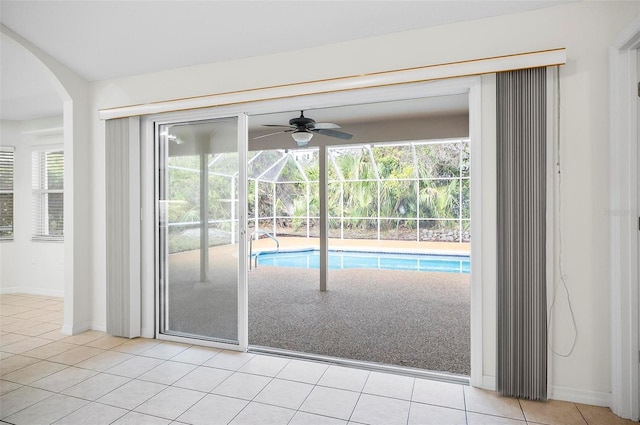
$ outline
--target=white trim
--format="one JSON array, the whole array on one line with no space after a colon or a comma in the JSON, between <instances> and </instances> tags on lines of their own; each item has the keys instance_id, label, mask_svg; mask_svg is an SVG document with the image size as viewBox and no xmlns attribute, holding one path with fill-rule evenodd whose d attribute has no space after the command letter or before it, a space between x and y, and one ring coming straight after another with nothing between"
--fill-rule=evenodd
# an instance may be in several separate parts
<instances>
[{"instance_id":1,"label":"white trim","mask_svg":"<svg viewBox=\"0 0 640 425\"><path fill-rule=\"evenodd\" d=\"M241 351L247 351L248 347L248 337L249 333L248 328L248 265L248 245L247 232L248 204L247 200L248 194L247 158L248 148L248 118L246 114L239 114L237 117L237 147L238 169L238 197L239 201L237 214L239 226L238 233L238 299L237 311L238 335L239 347Z\"/></svg>"},{"instance_id":2,"label":"white trim","mask_svg":"<svg viewBox=\"0 0 640 425\"><path fill-rule=\"evenodd\" d=\"M482 212L483 208L482 203L483 198L482 193L483 184L482 163L482 85L481 78L477 77L470 81L469 92L469 115L470 179L471 229L472 238L470 246L472 271L470 278L471 282L470 297L470 385L480 387L483 383L483 307L482 240Z\"/></svg>"},{"instance_id":3,"label":"white trim","mask_svg":"<svg viewBox=\"0 0 640 425\"><path fill-rule=\"evenodd\" d=\"M560 215L558 197L560 193L559 186L559 172L556 168L558 163L558 110L559 106L558 101L559 82L556 77L557 67L547 67L547 86L547 114L546 175L546 292L547 311L545 317L550 318L551 307L553 306L554 292L557 271L559 267L559 260L556 254L556 247L559 243L559 222ZM552 323L547 320L547 392L549 399L552 393L554 354L551 348L553 340Z\"/></svg>"},{"instance_id":4,"label":"white trim","mask_svg":"<svg viewBox=\"0 0 640 425\"><path fill-rule=\"evenodd\" d=\"M608 407L611 402L611 394L606 392L594 391L577 389L558 386L553 386L550 398L554 400L567 401L569 402L585 404L597 406Z\"/></svg>"},{"instance_id":5,"label":"white trim","mask_svg":"<svg viewBox=\"0 0 640 425\"><path fill-rule=\"evenodd\" d=\"M623 418L640 419L639 336L638 230L636 226L640 212L638 206L638 100L636 91L637 79L637 50L640 45L640 18L636 18L628 28L623 31L610 48L610 114L609 118L610 138L610 203L608 212L611 234L610 257L611 307L611 396L610 407L615 414Z\"/></svg>"},{"instance_id":6,"label":"white trim","mask_svg":"<svg viewBox=\"0 0 640 425\"><path fill-rule=\"evenodd\" d=\"M146 115L227 105L235 105L268 100L283 99L311 95L365 89L411 83L431 81L468 76L474 76L502 71L555 65L566 64L566 51L563 47L549 50L478 59L406 69L317 81L225 93L139 105L118 107L100 110L99 115L100 119L109 119L140 115Z\"/></svg>"},{"instance_id":7,"label":"white trim","mask_svg":"<svg viewBox=\"0 0 640 425\"><path fill-rule=\"evenodd\" d=\"M486 390L495 391L496 389L496 380L495 376L482 375L482 385L479 387Z\"/></svg>"},{"instance_id":8,"label":"white trim","mask_svg":"<svg viewBox=\"0 0 640 425\"><path fill-rule=\"evenodd\" d=\"M61 333L65 335L75 335L89 330L93 328L92 327L90 322L85 322L83 323L71 325L63 325L62 330L61 328Z\"/></svg>"}]
</instances>

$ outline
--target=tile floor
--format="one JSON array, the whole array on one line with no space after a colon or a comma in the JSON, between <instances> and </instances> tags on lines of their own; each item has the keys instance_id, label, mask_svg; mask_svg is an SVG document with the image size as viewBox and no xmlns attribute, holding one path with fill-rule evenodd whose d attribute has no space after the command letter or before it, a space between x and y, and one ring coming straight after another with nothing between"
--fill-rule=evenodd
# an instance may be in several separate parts
<instances>
[{"instance_id":1,"label":"tile floor","mask_svg":"<svg viewBox=\"0 0 640 425\"><path fill-rule=\"evenodd\" d=\"M70 337L60 334L64 304L60 298L11 294L0 296L0 423L37 425L42 424L79 424L88 425L111 424L287 424L291 425L310 424L469 424L586 424L593 425L634 424L616 417L606 408L555 401L541 403L498 397L494 393L464 386L305 361L221 350L140 338L131 340L109 336L102 332L90 331Z\"/></svg>"}]
</instances>

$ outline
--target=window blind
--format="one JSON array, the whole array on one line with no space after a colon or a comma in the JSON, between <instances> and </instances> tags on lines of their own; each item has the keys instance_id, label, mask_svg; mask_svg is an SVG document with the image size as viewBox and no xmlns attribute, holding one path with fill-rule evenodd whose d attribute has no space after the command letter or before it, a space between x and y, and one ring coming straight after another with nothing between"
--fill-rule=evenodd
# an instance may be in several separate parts
<instances>
[{"instance_id":1,"label":"window blind","mask_svg":"<svg viewBox=\"0 0 640 425\"><path fill-rule=\"evenodd\" d=\"M14 147L1 147L0 150L0 239L13 239L14 207L14 189L13 185L14 175Z\"/></svg>"},{"instance_id":2,"label":"window blind","mask_svg":"<svg viewBox=\"0 0 640 425\"><path fill-rule=\"evenodd\" d=\"M497 246L498 250L497 267L497 352L496 385L497 392L502 395L537 400L547 400L546 240L546 130L546 67L497 73L497 164L498 222Z\"/></svg>"},{"instance_id":3,"label":"window blind","mask_svg":"<svg viewBox=\"0 0 640 425\"><path fill-rule=\"evenodd\" d=\"M60 149L46 149L32 152L32 191L33 195L32 214L32 239L62 240L64 233L64 152Z\"/></svg>"}]
</instances>

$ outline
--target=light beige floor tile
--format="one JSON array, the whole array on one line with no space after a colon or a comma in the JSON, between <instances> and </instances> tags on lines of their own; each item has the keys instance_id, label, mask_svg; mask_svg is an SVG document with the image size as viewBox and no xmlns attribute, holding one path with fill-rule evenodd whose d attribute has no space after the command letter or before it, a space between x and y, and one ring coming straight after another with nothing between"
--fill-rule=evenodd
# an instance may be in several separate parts
<instances>
[{"instance_id":1,"label":"light beige floor tile","mask_svg":"<svg viewBox=\"0 0 640 425\"><path fill-rule=\"evenodd\" d=\"M50 361L62 363L70 365L74 365L88 359L100 354L104 352L104 350L99 349L91 347L79 346L75 348L49 358Z\"/></svg>"},{"instance_id":2,"label":"light beige floor tile","mask_svg":"<svg viewBox=\"0 0 640 425\"><path fill-rule=\"evenodd\" d=\"M172 360L175 361L199 365L203 364L209 360L222 351L221 349L206 347L196 346L192 346L173 357Z\"/></svg>"},{"instance_id":3,"label":"light beige floor tile","mask_svg":"<svg viewBox=\"0 0 640 425\"><path fill-rule=\"evenodd\" d=\"M347 421L335 418L334 418L312 414L305 412L298 411L289 423L289 425L347 425Z\"/></svg>"},{"instance_id":4,"label":"light beige floor tile","mask_svg":"<svg viewBox=\"0 0 640 425\"><path fill-rule=\"evenodd\" d=\"M107 336L98 339L87 343L86 346L103 349L106 350L110 350L125 343L130 340L126 338L119 337L107 335Z\"/></svg>"},{"instance_id":5,"label":"light beige floor tile","mask_svg":"<svg viewBox=\"0 0 640 425\"><path fill-rule=\"evenodd\" d=\"M262 355L257 355L242 366L238 371L240 372L260 375L272 377L276 376L287 364L290 360L285 358Z\"/></svg>"},{"instance_id":6,"label":"light beige floor tile","mask_svg":"<svg viewBox=\"0 0 640 425\"><path fill-rule=\"evenodd\" d=\"M132 380L131 381L110 392L97 400L98 402L130 410L134 409L168 387L164 385L144 381Z\"/></svg>"},{"instance_id":7,"label":"light beige floor tile","mask_svg":"<svg viewBox=\"0 0 640 425\"><path fill-rule=\"evenodd\" d=\"M6 359L10 357L15 356L14 354L1 351L0 352L0 361Z\"/></svg>"},{"instance_id":8,"label":"light beige floor tile","mask_svg":"<svg viewBox=\"0 0 640 425\"><path fill-rule=\"evenodd\" d=\"M54 425L108 425L128 413L128 410L123 409L116 407L93 402L86 405L81 408L57 421Z\"/></svg>"},{"instance_id":9,"label":"light beige floor tile","mask_svg":"<svg viewBox=\"0 0 640 425\"><path fill-rule=\"evenodd\" d=\"M14 332L28 336L38 336L58 329L61 327L57 324L49 323L42 323L23 329L21 329Z\"/></svg>"},{"instance_id":10,"label":"light beige floor tile","mask_svg":"<svg viewBox=\"0 0 640 425\"><path fill-rule=\"evenodd\" d=\"M409 415L410 405L409 401L366 394L362 394L359 399L350 420L352 421L364 423L372 425L406 425Z\"/></svg>"},{"instance_id":11,"label":"light beige floor tile","mask_svg":"<svg viewBox=\"0 0 640 425\"><path fill-rule=\"evenodd\" d=\"M12 315L12 317L23 319L36 319L50 312L48 312L48 311L35 308L30 308L29 310L18 314Z\"/></svg>"},{"instance_id":12,"label":"light beige floor tile","mask_svg":"<svg viewBox=\"0 0 640 425\"><path fill-rule=\"evenodd\" d=\"M176 419L194 425L227 425L248 403L248 401L241 400L234 398L226 397L213 394L208 394ZM213 416L211 412L217 412Z\"/></svg>"},{"instance_id":13,"label":"light beige floor tile","mask_svg":"<svg viewBox=\"0 0 640 425\"><path fill-rule=\"evenodd\" d=\"M293 359L277 374L277 378L312 384L316 384L328 368L328 365L315 362L297 360Z\"/></svg>"},{"instance_id":14,"label":"light beige floor tile","mask_svg":"<svg viewBox=\"0 0 640 425\"><path fill-rule=\"evenodd\" d=\"M113 425L169 425L172 421L168 419L160 418L155 416L145 415L141 413L131 411L113 423ZM208 413L211 415L211 412Z\"/></svg>"},{"instance_id":15,"label":"light beige floor tile","mask_svg":"<svg viewBox=\"0 0 640 425\"><path fill-rule=\"evenodd\" d=\"M0 396L12 391L13 391L23 386L22 384L15 383L10 381L2 380L0 380Z\"/></svg>"},{"instance_id":16,"label":"light beige floor tile","mask_svg":"<svg viewBox=\"0 0 640 425\"><path fill-rule=\"evenodd\" d=\"M286 408L297 410L314 388L313 385L304 383L277 379L274 379L255 397L254 401Z\"/></svg>"},{"instance_id":17,"label":"light beige floor tile","mask_svg":"<svg viewBox=\"0 0 640 425\"><path fill-rule=\"evenodd\" d=\"M348 420L351 415L360 395L359 393L340 389L322 387L316 386L302 405L299 410L310 413Z\"/></svg>"},{"instance_id":18,"label":"light beige floor tile","mask_svg":"<svg viewBox=\"0 0 640 425\"><path fill-rule=\"evenodd\" d=\"M362 392L370 394L407 400L411 400L412 393L415 379L410 377L377 372L371 372Z\"/></svg>"},{"instance_id":19,"label":"light beige floor tile","mask_svg":"<svg viewBox=\"0 0 640 425\"><path fill-rule=\"evenodd\" d=\"M172 358L185 350L191 346L187 344L174 343L174 342L164 341L140 353L140 355L162 359L168 360Z\"/></svg>"},{"instance_id":20,"label":"light beige floor tile","mask_svg":"<svg viewBox=\"0 0 640 425\"><path fill-rule=\"evenodd\" d=\"M135 356L130 359L123 362L107 370L108 373L132 378L136 378L164 362L164 360L147 357Z\"/></svg>"},{"instance_id":21,"label":"light beige floor tile","mask_svg":"<svg viewBox=\"0 0 640 425\"><path fill-rule=\"evenodd\" d=\"M580 404L576 404L576 406L583 416L589 425L637 425L637 422L621 418L615 415L609 408Z\"/></svg>"},{"instance_id":22,"label":"light beige floor tile","mask_svg":"<svg viewBox=\"0 0 640 425\"><path fill-rule=\"evenodd\" d=\"M146 414L158 416L165 418L174 420L185 412L204 397L206 393L181 388L169 387L164 390L136 408L135 411Z\"/></svg>"},{"instance_id":23,"label":"light beige floor tile","mask_svg":"<svg viewBox=\"0 0 640 425\"><path fill-rule=\"evenodd\" d=\"M23 330L42 323L38 321L34 320L26 319L21 319L15 318L16 320L12 323L8 325L3 325L3 332L12 332L17 333Z\"/></svg>"},{"instance_id":24,"label":"light beige floor tile","mask_svg":"<svg viewBox=\"0 0 640 425\"><path fill-rule=\"evenodd\" d=\"M60 329L39 335L38 337L56 341L62 340L68 337L68 335L62 334L60 330Z\"/></svg>"},{"instance_id":25,"label":"light beige floor tile","mask_svg":"<svg viewBox=\"0 0 640 425\"><path fill-rule=\"evenodd\" d=\"M5 420L16 425L50 424L79 409L88 403L87 401L59 394L56 394L8 417Z\"/></svg>"},{"instance_id":26,"label":"light beige floor tile","mask_svg":"<svg viewBox=\"0 0 640 425\"><path fill-rule=\"evenodd\" d=\"M200 391L205 392L210 392L231 375L233 372L228 370L212 368L204 366L200 366L173 384L173 386Z\"/></svg>"},{"instance_id":27,"label":"light beige floor tile","mask_svg":"<svg viewBox=\"0 0 640 425\"><path fill-rule=\"evenodd\" d=\"M24 335L13 333L6 333L0 336L0 348L18 342L22 341L29 338L29 337Z\"/></svg>"},{"instance_id":28,"label":"light beige floor tile","mask_svg":"<svg viewBox=\"0 0 640 425\"><path fill-rule=\"evenodd\" d=\"M235 417L228 425L250 425L259 423L263 423L273 425L287 425L296 412L292 410L280 407L260 404L261 403L252 402Z\"/></svg>"},{"instance_id":29,"label":"light beige floor tile","mask_svg":"<svg viewBox=\"0 0 640 425\"><path fill-rule=\"evenodd\" d=\"M64 342L56 341L25 352L24 351L23 355L37 358L42 359L46 359L56 355L78 347L76 345L70 344Z\"/></svg>"},{"instance_id":30,"label":"light beige floor tile","mask_svg":"<svg viewBox=\"0 0 640 425\"><path fill-rule=\"evenodd\" d=\"M88 400L94 401L129 382L130 378L107 374L100 374L94 376L63 391L64 394Z\"/></svg>"},{"instance_id":31,"label":"light beige floor tile","mask_svg":"<svg viewBox=\"0 0 640 425\"><path fill-rule=\"evenodd\" d=\"M526 422L518 420L502 417L488 415L472 412L467 412L467 419L468 425L526 425Z\"/></svg>"},{"instance_id":32,"label":"light beige floor tile","mask_svg":"<svg viewBox=\"0 0 640 425\"><path fill-rule=\"evenodd\" d=\"M491 415L505 417L518 420L526 420L517 399L499 396L496 392L479 389L468 386L464 387L466 407L467 411Z\"/></svg>"},{"instance_id":33,"label":"light beige floor tile","mask_svg":"<svg viewBox=\"0 0 640 425\"><path fill-rule=\"evenodd\" d=\"M95 356L76 364L77 367L95 370L103 372L129 359L133 358L133 355L112 351L106 351Z\"/></svg>"},{"instance_id":34,"label":"light beige floor tile","mask_svg":"<svg viewBox=\"0 0 640 425\"><path fill-rule=\"evenodd\" d=\"M0 376L4 377L6 375L20 369L40 361L39 359L24 356L20 355L14 355L10 357L1 361L0 362Z\"/></svg>"},{"instance_id":35,"label":"light beige floor tile","mask_svg":"<svg viewBox=\"0 0 640 425\"><path fill-rule=\"evenodd\" d=\"M465 408L465 403L463 386L461 385L424 379L416 379L412 396L412 401L417 402L464 410Z\"/></svg>"},{"instance_id":36,"label":"light beige floor tile","mask_svg":"<svg viewBox=\"0 0 640 425\"><path fill-rule=\"evenodd\" d=\"M0 397L0 418L4 418L24 409L45 399L55 394L53 393L28 386L24 386L1 396Z\"/></svg>"},{"instance_id":37,"label":"light beige floor tile","mask_svg":"<svg viewBox=\"0 0 640 425\"><path fill-rule=\"evenodd\" d=\"M45 311L47 312L43 316L39 316L37 319L44 322L55 322L57 323L63 319L63 312L53 311Z\"/></svg>"},{"instance_id":38,"label":"light beige floor tile","mask_svg":"<svg viewBox=\"0 0 640 425\"><path fill-rule=\"evenodd\" d=\"M3 304L1 309L0 307L0 315L5 316L13 316L17 314L23 313L30 310L29 308L21 306L15 305L15 302L14 305L11 305Z\"/></svg>"},{"instance_id":39,"label":"light beige floor tile","mask_svg":"<svg viewBox=\"0 0 640 425\"><path fill-rule=\"evenodd\" d=\"M195 365L170 361L166 361L136 378L143 380L169 385L174 383L196 368Z\"/></svg>"},{"instance_id":40,"label":"light beige floor tile","mask_svg":"<svg viewBox=\"0 0 640 425\"><path fill-rule=\"evenodd\" d=\"M451 425L467 425L465 411L437 406L412 402L411 404L408 425L440 425L444 424Z\"/></svg>"},{"instance_id":41,"label":"light beige floor tile","mask_svg":"<svg viewBox=\"0 0 640 425\"><path fill-rule=\"evenodd\" d=\"M46 361L40 361L38 362L3 376L3 379L22 384L29 384L45 377L68 367L63 364Z\"/></svg>"},{"instance_id":42,"label":"light beige floor tile","mask_svg":"<svg viewBox=\"0 0 640 425\"><path fill-rule=\"evenodd\" d=\"M544 402L540 402L525 400L519 400L524 412L525 417L528 422L534 422L542 424L554 425L558 424L569 425L586 425L586 422L575 404L561 401L551 400Z\"/></svg>"},{"instance_id":43,"label":"light beige floor tile","mask_svg":"<svg viewBox=\"0 0 640 425\"><path fill-rule=\"evenodd\" d=\"M136 338L128 341L112 349L115 351L123 352L131 354L139 354L147 350L160 343L159 341L151 339L141 338Z\"/></svg>"},{"instance_id":44,"label":"light beige floor tile","mask_svg":"<svg viewBox=\"0 0 640 425\"><path fill-rule=\"evenodd\" d=\"M20 354L33 349L50 343L50 340L37 337L32 337L2 347L2 351L3 351L15 354Z\"/></svg>"},{"instance_id":45,"label":"light beige floor tile","mask_svg":"<svg viewBox=\"0 0 640 425\"><path fill-rule=\"evenodd\" d=\"M246 400L252 400L271 380L271 378L257 375L253 375L236 372L215 388L212 393L225 396L234 397Z\"/></svg>"},{"instance_id":46,"label":"light beige floor tile","mask_svg":"<svg viewBox=\"0 0 640 425\"><path fill-rule=\"evenodd\" d=\"M206 366L237 371L241 367L256 355L248 353L241 352L224 350L203 364Z\"/></svg>"},{"instance_id":47,"label":"light beige floor tile","mask_svg":"<svg viewBox=\"0 0 640 425\"><path fill-rule=\"evenodd\" d=\"M318 382L318 385L361 392L366 382L370 372L358 369L353 369L345 367L332 365L326 371Z\"/></svg>"},{"instance_id":48,"label":"light beige floor tile","mask_svg":"<svg viewBox=\"0 0 640 425\"><path fill-rule=\"evenodd\" d=\"M79 345L84 345L88 343L107 336L105 332L89 330L79 334L71 336L65 339L64 342L71 343Z\"/></svg>"},{"instance_id":49,"label":"light beige floor tile","mask_svg":"<svg viewBox=\"0 0 640 425\"><path fill-rule=\"evenodd\" d=\"M69 367L64 369L31 383L31 386L54 392L60 392L89 378L97 374L95 371L73 367Z\"/></svg>"}]
</instances>

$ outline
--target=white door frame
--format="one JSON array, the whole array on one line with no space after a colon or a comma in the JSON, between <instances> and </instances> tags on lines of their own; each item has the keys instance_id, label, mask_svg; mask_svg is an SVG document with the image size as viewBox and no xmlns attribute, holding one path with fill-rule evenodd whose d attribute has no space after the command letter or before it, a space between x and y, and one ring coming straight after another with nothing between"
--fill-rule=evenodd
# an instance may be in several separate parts
<instances>
[{"instance_id":1,"label":"white door frame","mask_svg":"<svg viewBox=\"0 0 640 425\"><path fill-rule=\"evenodd\" d=\"M611 409L617 416L640 420L639 338L639 303L638 243L639 239L638 218L640 214L638 202L638 108L637 85L638 79L637 50L640 46L640 16L617 38L610 48L610 195L610 207L607 212L611 231L610 260L611 306Z\"/></svg>"}]
</instances>

